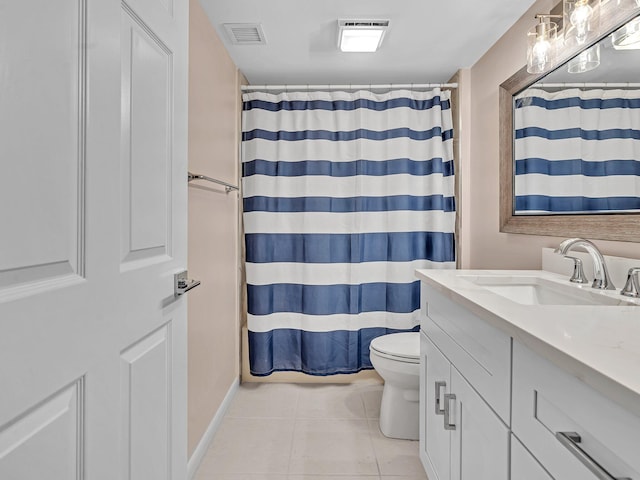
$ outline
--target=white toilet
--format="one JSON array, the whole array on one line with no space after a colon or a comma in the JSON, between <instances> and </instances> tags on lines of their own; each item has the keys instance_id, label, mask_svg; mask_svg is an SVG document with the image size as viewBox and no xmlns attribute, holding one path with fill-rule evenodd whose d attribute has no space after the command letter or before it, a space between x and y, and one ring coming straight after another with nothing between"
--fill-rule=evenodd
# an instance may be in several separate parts
<instances>
[{"instance_id":1,"label":"white toilet","mask_svg":"<svg viewBox=\"0 0 640 480\"><path fill-rule=\"evenodd\" d=\"M393 438L415 440L419 439L419 384L420 362L420 343L419 332L408 332L384 335L371 340L370 349L370 360L377 373L385 380L379 418L380 429L385 436Z\"/></svg>"}]
</instances>

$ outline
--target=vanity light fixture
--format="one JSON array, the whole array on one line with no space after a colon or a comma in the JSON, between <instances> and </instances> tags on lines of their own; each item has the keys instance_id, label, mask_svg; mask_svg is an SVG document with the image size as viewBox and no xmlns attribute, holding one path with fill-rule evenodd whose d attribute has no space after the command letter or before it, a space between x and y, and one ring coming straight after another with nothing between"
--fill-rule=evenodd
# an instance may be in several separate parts
<instances>
[{"instance_id":1,"label":"vanity light fixture","mask_svg":"<svg viewBox=\"0 0 640 480\"><path fill-rule=\"evenodd\" d=\"M547 15L539 14L535 17L540 22L529 30L527 36L528 40L527 57L527 72L534 74L542 73L548 70L555 64L556 58L557 24L551 21L552 18L559 18L562 16L556 15Z\"/></svg>"},{"instance_id":2,"label":"vanity light fixture","mask_svg":"<svg viewBox=\"0 0 640 480\"><path fill-rule=\"evenodd\" d=\"M612 44L614 49L619 50L636 49L640 49L640 17L636 17L611 35Z\"/></svg>"},{"instance_id":3,"label":"vanity light fixture","mask_svg":"<svg viewBox=\"0 0 640 480\"><path fill-rule=\"evenodd\" d=\"M600 0L563 0L563 20L565 45L584 45L589 40L593 39L599 35L600 13Z\"/></svg>"},{"instance_id":4,"label":"vanity light fixture","mask_svg":"<svg viewBox=\"0 0 640 480\"><path fill-rule=\"evenodd\" d=\"M339 29L338 30L338 46L342 52L375 52L380 46L382 42L389 25L389 20L338 20Z\"/></svg>"},{"instance_id":5,"label":"vanity light fixture","mask_svg":"<svg viewBox=\"0 0 640 480\"><path fill-rule=\"evenodd\" d=\"M597 68L600 64L600 44L597 44L592 47L583 51L577 56L568 62L568 73L583 73Z\"/></svg>"},{"instance_id":6,"label":"vanity light fixture","mask_svg":"<svg viewBox=\"0 0 640 480\"><path fill-rule=\"evenodd\" d=\"M617 0L617 5L619 8L628 9L634 9L640 7L640 0ZM603 4L610 0L602 0Z\"/></svg>"}]
</instances>

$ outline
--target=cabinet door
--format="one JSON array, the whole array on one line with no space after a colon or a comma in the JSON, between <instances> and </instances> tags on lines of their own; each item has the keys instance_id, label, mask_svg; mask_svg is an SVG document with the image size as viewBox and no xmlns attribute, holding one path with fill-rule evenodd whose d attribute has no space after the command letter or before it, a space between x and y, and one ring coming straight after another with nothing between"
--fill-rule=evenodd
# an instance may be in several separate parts
<instances>
[{"instance_id":1,"label":"cabinet door","mask_svg":"<svg viewBox=\"0 0 640 480\"><path fill-rule=\"evenodd\" d=\"M553 480L552 478L534 458L524 447L516 437L512 433L511 438L511 479L516 480Z\"/></svg>"},{"instance_id":2,"label":"cabinet door","mask_svg":"<svg viewBox=\"0 0 640 480\"><path fill-rule=\"evenodd\" d=\"M420 416L420 455L423 465L431 480L450 480L450 431L444 429L444 417L442 409L445 394L450 392L450 363L432 342L425 335L421 333L421 372L420 383L421 393Z\"/></svg>"},{"instance_id":3,"label":"cabinet door","mask_svg":"<svg viewBox=\"0 0 640 480\"><path fill-rule=\"evenodd\" d=\"M455 395L455 399L449 399L449 423L456 426L451 432L451 480L507 480L509 476L509 464L508 460L509 448L509 431L506 426L456 369L451 367L451 392Z\"/></svg>"}]
</instances>

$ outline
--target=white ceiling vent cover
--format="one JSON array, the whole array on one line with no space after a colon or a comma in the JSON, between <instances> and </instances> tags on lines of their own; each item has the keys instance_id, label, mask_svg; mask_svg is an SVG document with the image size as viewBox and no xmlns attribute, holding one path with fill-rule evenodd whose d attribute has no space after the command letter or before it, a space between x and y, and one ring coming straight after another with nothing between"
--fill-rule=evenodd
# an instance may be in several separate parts
<instances>
[{"instance_id":1,"label":"white ceiling vent cover","mask_svg":"<svg viewBox=\"0 0 640 480\"><path fill-rule=\"evenodd\" d=\"M339 21L339 27L360 27L383 28L387 28L389 25L389 20L355 20L351 19L347 20L343 19Z\"/></svg>"},{"instance_id":2,"label":"white ceiling vent cover","mask_svg":"<svg viewBox=\"0 0 640 480\"><path fill-rule=\"evenodd\" d=\"M224 26L230 40L235 45L262 45L266 44L266 39L261 24L257 23L225 23Z\"/></svg>"}]
</instances>

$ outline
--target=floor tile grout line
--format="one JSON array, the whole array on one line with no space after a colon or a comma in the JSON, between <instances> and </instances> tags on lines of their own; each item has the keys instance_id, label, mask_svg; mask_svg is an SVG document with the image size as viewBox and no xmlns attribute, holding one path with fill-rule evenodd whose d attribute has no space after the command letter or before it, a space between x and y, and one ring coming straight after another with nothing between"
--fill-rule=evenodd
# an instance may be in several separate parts
<instances>
[{"instance_id":1,"label":"floor tile grout line","mask_svg":"<svg viewBox=\"0 0 640 480\"><path fill-rule=\"evenodd\" d=\"M369 440L370 450L374 457L377 473L352 473L354 480L382 480L394 478L390 473L383 475L381 465L387 457L380 457L376 445L377 437L376 432L378 417L373 415L373 406L369 411L366 407L366 401L373 399L371 390L362 391L356 390L358 397L351 399L359 405L358 411L363 411L364 415L354 416L300 416L303 399L310 401L314 400L315 395L303 395L307 390L296 385L291 390L291 397L289 405L293 406L293 419L291 415L283 416L273 416L270 409L281 411L283 406L279 404L282 399L281 393L271 396L268 388L258 392L248 391L250 401L237 410L241 416L224 415L226 418L250 421L255 419L273 421L283 421L289 423L291 432L286 469L282 470L284 474L278 480L314 480L315 477L324 478L320 473L314 473L292 472L292 466L296 432L302 428L306 422L328 421L335 422L355 421L359 424L364 423ZM251 405L265 401L266 397L268 405L264 405L261 411L262 415L254 415L248 416L242 415L241 408L252 408ZM416 477L395 474L395 478L406 480L412 479ZM273 478L272 474L267 471L259 470L265 473L258 473L254 475L265 475L265 478ZM339 477L337 473L325 474L326 478ZM331 398L330 394L325 398ZM243 403L248 399L243 399Z\"/></svg>"},{"instance_id":2,"label":"floor tile grout line","mask_svg":"<svg viewBox=\"0 0 640 480\"><path fill-rule=\"evenodd\" d=\"M300 388L297 386L295 390L296 392L296 398L293 419L293 429L291 437L289 455L287 466L287 478L289 478L291 471L291 465L293 454L294 444L294 440L298 423L298 418L297 416L299 407L300 399Z\"/></svg>"},{"instance_id":3,"label":"floor tile grout line","mask_svg":"<svg viewBox=\"0 0 640 480\"><path fill-rule=\"evenodd\" d=\"M370 445L375 461L377 472L378 479L382 478L381 477L381 471L379 463L377 451L376 451L371 430L371 423L369 418L368 418L365 400L362 392L360 392L360 396L364 413L365 413L365 418L368 436L369 436Z\"/></svg>"}]
</instances>

